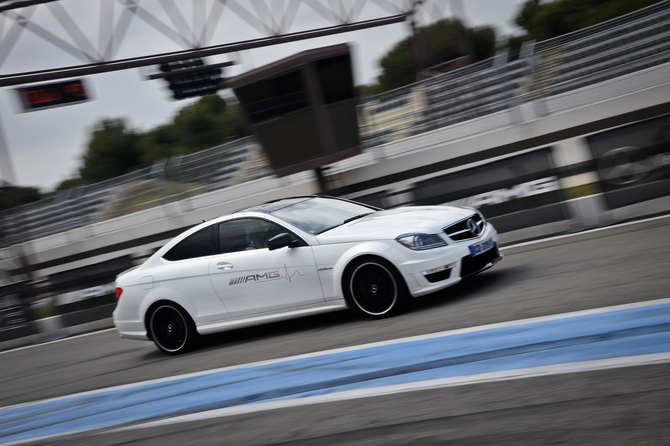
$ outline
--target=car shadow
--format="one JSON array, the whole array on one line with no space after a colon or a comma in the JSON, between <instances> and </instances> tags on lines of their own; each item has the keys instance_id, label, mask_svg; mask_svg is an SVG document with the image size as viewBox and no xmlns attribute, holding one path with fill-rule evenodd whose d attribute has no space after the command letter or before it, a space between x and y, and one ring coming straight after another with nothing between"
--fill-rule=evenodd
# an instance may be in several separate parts
<instances>
[{"instance_id":1,"label":"car shadow","mask_svg":"<svg viewBox=\"0 0 670 446\"><path fill-rule=\"evenodd\" d=\"M332 327L350 324L367 319L352 311L345 310L304 317L283 321L275 322L257 326L243 328L202 336L197 350L205 350L260 341L267 339L290 335L303 332L311 332L327 330Z\"/></svg>"},{"instance_id":2,"label":"car shadow","mask_svg":"<svg viewBox=\"0 0 670 446\"><path fill-rule=\"evenodd\" d=\"M519 277L525 275L531 267L526 265L516 265L511 267L492 269L464 279L459 283L450 287L428 295L413 299L408 311L412 313L419 313L423 311L429 311L439 307L448 306L481 297L486 294L494 293L501 288L504 284L515 280Z\"/></svg>"}]
</instances>

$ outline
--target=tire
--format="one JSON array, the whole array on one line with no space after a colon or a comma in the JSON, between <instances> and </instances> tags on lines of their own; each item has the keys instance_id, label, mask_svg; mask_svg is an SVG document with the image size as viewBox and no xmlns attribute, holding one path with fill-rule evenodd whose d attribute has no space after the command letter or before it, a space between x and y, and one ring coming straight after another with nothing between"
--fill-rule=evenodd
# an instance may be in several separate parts
<instances>
[{"instance_id":1,"label":"tire","mask_svg":"<svg viewBox=\"0 0 670 446\"><path fill-rule=\"evenodd\" d=\"M162 303L155 306L152 311L148 319L148 325L152 340L160 350L170 355L176 355L185 353L192 350L197 345L198 335L195 326L190 316L182 308L175 304L169 303Z\"/></svg>"},{"instance_id":2,"label":"tire","mask_svg":"<svg viewBox=\"0 0 670 446\"><path fill-rule=\"evenodd\" d=\"M407 301L407 294L406 286L401 276L391 264L381 259L368 257L356 260L348 266L343 285L345 295L351 306L365 316L375 319L389 317L396 314L403 309Z\"/></svg>"}]
</instances>

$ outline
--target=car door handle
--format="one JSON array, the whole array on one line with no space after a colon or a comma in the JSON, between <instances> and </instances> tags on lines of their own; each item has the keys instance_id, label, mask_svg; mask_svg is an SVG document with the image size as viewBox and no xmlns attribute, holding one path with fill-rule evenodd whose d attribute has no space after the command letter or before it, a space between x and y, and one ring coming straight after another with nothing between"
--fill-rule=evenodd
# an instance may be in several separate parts
<instances>
[{"instance_id":1,"label":"car door handle","mask_svg":"<svg viewBox=\"0 0 670 446\"><path fill-rule=\"evenodd\" d=\"M225 262L221 262L216 265L217 269L222 270L228 270L233 269L234 266L230 263Z\"/></svg>"}]
</instances>

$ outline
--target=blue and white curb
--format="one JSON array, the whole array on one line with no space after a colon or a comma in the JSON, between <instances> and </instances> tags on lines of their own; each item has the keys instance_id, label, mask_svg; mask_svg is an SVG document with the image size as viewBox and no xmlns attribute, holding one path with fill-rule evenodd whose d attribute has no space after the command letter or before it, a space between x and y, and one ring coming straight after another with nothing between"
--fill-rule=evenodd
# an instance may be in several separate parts
<instances>
[{"instance_id":1,"label":"blue and white curb","mask_svg":"<svg viewBox=\"0 0 670 446\"><path fill-rule=\"evenodd\" d=\"M356 399L389 395L423 390L427 390L528 378L582 372L667 363L670 362L670 353L657 354L573 363L496 372L394 385L300 398L239 406L202 412L159 420L115 429L110 431L122 431L176 424L257 412Z\"/></svg>"},{"instance_id":2,"label":"blue and white curb","mask_svg":"<svg viewBox=\"0 0 670 446\"><path fill-rule=\"evenodd\" d=\"M655 301L504 323L428 335L198 373L106 389L4 408L0 408L0 442L20 442L90 430L142 423L146 426L283 407L417 390L550 374L665 362L670 362L670 298Z\"/></svg>"}]
</instances>

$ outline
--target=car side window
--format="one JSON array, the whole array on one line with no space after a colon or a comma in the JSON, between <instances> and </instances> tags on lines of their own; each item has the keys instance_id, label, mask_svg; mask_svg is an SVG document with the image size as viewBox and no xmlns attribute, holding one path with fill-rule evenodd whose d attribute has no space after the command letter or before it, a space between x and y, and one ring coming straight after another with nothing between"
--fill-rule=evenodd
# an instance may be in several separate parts
<instances>
[{"instance_id":1,"label":"car side window","mask_svg":"<svg viewBox=\"0 0 670 446\"><path fill-rule=\"evenodd\" d=\"M202 229L184 239L163 255L164 259L172 261L183 260L194 258L210 256L216 252L215 248L214 230L214 225Z\"/></svg>"},{"instance_id":2,"label":"car side window","mask_svg":"<svg viewBox=\"0 0 670 446\"><path fill-rule=\"evenodd\" d=\"M220 253L226 253L268 248L268 240L281 233L290 232L281 226L266 220L254 218L244 218L225 222L218 225L218 233L220 248Z\"/></svg>"}]
</instances>

